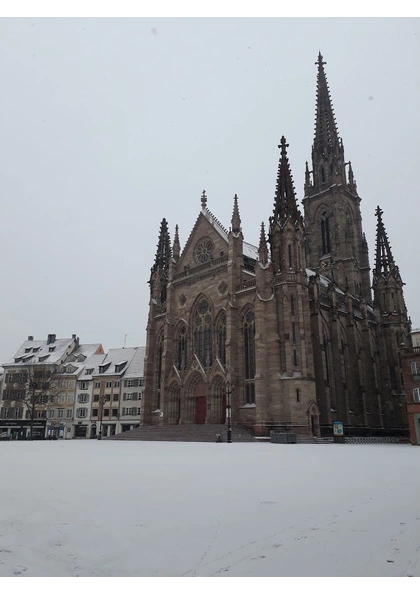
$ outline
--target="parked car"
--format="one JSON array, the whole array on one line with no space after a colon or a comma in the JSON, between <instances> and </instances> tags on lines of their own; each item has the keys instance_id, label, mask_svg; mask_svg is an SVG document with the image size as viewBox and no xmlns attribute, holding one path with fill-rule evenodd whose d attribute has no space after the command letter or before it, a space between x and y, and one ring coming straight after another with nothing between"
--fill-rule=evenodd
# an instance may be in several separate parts
<instances>
[{"instance_id":1,"label":"parked car","mask_svg":"<svg viewBox=\"0 0 420 594\"><path fill-rule=\"evenodd\" d=\"M4 431L0 433L0 440L10 440L11 438L11 434L8 434L8 433Z\"/></svg>"}]
</instances>

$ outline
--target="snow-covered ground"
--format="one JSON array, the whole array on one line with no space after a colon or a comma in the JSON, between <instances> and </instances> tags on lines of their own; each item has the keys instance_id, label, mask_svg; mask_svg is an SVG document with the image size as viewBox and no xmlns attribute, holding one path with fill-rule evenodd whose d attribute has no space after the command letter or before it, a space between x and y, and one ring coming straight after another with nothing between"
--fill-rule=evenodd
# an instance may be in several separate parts
<instances>
[{"instance_id":1,"label":"snow-covered ground","mask_svg":"<svg viewBox=\"0 0 420 594\"><path fill-rule=\"evenodd\" d=\"M217 444L75 441L47 442L0 442L0 576L420 576L420 448L404 445L283 445L249 443Z\"/></svg>"}]
</instances>

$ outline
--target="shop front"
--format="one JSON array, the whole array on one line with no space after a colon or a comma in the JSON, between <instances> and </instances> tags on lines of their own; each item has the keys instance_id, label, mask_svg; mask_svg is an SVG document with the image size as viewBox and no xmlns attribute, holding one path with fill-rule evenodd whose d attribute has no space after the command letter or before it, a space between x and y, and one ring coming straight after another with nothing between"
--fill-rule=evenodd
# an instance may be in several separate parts
<instances>
[{"instance_id":1,"label":"shop front","mask_svg":"<svg viewBox=\"0 0 420 594\"><path fill-rule=\"evenodd\" d=\"M55 439L64 438L65 427L64 425L57 422L49 422L48 426L47 427L47 439Z\"/></svg>"},{"instance_id":2,"label":"shop front","mask_svg":"<svg viewBox=\"0 0 420 594\"><path fill-rule=\"evenodd\" d=\"M12 440L22 440L29 439L30 435L30 424L28 420L4 420L0 420L0 433L7 433ZM33 424L33 439L45 439L46 425L46 420L36 420Z\"/></svg>"}]
</instances>

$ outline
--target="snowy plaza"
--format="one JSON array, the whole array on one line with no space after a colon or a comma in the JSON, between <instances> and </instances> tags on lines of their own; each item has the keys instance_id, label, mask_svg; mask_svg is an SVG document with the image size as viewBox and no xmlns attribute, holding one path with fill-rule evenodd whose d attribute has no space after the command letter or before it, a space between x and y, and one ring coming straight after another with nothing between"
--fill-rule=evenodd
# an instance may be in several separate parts
<instances>
[{"instance_id":1,"label":"snowy plaza","mask_svg":"<svg viewBox=\"0 0 420 594\"><path fill-rule=\"evenodd\" d=\"M0 442L1 472L0 497L0 576L272 576L420 576L420 448L404 445L278 445L266 443L202 443L124 442L91 440L85 441Z\"/></svg>"}]
</instances>

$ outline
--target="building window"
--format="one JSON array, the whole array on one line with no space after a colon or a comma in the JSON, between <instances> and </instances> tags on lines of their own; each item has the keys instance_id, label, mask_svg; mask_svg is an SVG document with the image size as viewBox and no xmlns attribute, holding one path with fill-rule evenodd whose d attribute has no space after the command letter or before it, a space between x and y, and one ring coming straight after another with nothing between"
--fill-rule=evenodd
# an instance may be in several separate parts
<instances>
[{"instance_id":1,"label":"building window","mask_svg":"<svg viewBox=\"0 0 420 594\"><path fill-rule=\"evenodd\" d=\"M415 388L413 391L413 401L416 403L420 403L420 388Z\"/></svg>"},{"instance_id":2,"label":"building window","mask_svg":"<svg viewBox=\"0 0 420 594\"><path fill-rule=\"evenodd\" d=\"M72 394L68 394L67 397L67 403L69 403L70 404L74 402L74 396Z\"/></svg>"},{"instance_id":3,"label":"building window","mask_svg":"<svg viewBox=\"0 0 420 594\"><path fill-rule=\"evenodd\" d=\"M245 317L243 330L244 334L244 345L245 367L245 401L247 404L251 404L255 403L255 385L254 381L255 373L255 314L249 310Z\"/></svg>"},{"instance_id":4,"label":"building window","mask_svg":"<svg viewBox=\"0 0 420 594\"><path fill-rule=\"evenodd\" d=\"M110 413L109 409L104 409L103 412L103 416L105 417L109 417L109 411Z\"/></svg>"},{"instance_id":5,"label":"building window","mask_svg":"<svg viewBox=\"0 0 420 594\"><path fill-rule=\"evenodd\" d=\"M290 243L288 246L288 255L289 265L289 269L292 269L292 249Z\"/></svg>"},{"instance_id":6,"label":"building window","mask_svg":"<svg viewBox=\"0 0 420 594\"><path fill-rule=\"evenodd\" d=\"M85 390L88 389L88 383L83 381L81 382L79 382L79 389Z\"/></svg>"},{"instance_id":7,"label":"building window","mask_svg":"<svg viewBox=\"0 0 420 594\"><path fill-rule=\"evenodd\" d=\"M94 386L96 389L100 388L100 382L95 382Z\"/></svg>"},{"instance_id":8,"label":"building window","mask_svg":"<svg viewBox=\"0 0 420 594\"><path fill-rule=\"evenodd\" d=\"M97 395L94 395L93 400L93 402L99 402L99 395L95 394Z\"/></svg>"},{"instance_id":9,"label":"building window","mask_svg":"<svg viewBox=\"0 0 420 594\"><path fill-rule=\"evenodd\" d=\"M116 388L120 386L120 382L119 381L115 381L114 383L114 387L116 387Z\"/></svg>"},{"instance_id":10,"label":"building window","mask_svg":"<svg viewBox=\"0 0 420 594\"><path fill-rule=\"evenodd\" d=\"M295 306L294 301L294 297L293 294L290 298L290 310L292 315L296 314L295 313Z\"/></svg>"},{"instance_id":11,"label":"building window","mask_svg":"<svg viewBox=\"0 0 420 594\"><path fill-rule=\"evenodd\" d=\"M296 342L296 333L295 322L292 322L292 341L295 342Z\"/></svg>"},{"instance_id":12,"label":"building window","mask_svg":"<svg viewBox=\"0 0 420 594\"><path fill-rule=\"evenodd\" d=\"M224 365L226 365L226 340L227 336L226 321L226 314L223 312L220 316L218 321L217 330L217 354L220 362Z\"/></svg>"},{"instance_id":13,"label":"building window","mask_svg":"<svg viewBox=\"0 0 420 594\"><path fill-rule=\"evenodd\" d=\"M66 414L67 418L72 418L73 414L73 411L71 409L67 409L67 410Z\"/></svg>"},{"instance_id":14,"label":"building window","mask_svg":"<svg viewBox=\"0 0 420 594\"><path fill-rule=\"evenodd\" d=\"M78 397L78 402L81 403L85 403L89 402L89 394L79 394Z\"/></svg>"},{"instance_id":15,"label":"building window","mask_svg":"<svg viewBox=\"0 0 420 594\"><path fill-rule=\"evenodd\" d=\"M125 381L125 386L128 387L133 387L134 385L134 380L132 379L130 379Z\"/></svg>"},{"instance_id":16,"label":"building window","mask_svg":"<svg viewBox=\"0 0 420 594\"><path fill-rule=\"evenodd\" d=\"M49 409L47 414L48 418L54 418L55 415L55 411L53 409Z\"/></svg>"},{"instance_id":17,"label":"building window","mask_svg":"<svg viewBox=\"0 0 420 594\"><path fill-rule=\"evenodd\" d=\"M77 410L77 417L80 418L86 418L87 416L87 408L80 408L78 409Z\"/></svg>"},{"instance_id":18,"label":"building window","mask_svg":"<svg viewBox=\"0 0 420 594\"><path fill-rule=\"evenodd\" d=\"M177 339L177 370L181 371L187 368L187 334L185 326L182 326Z\"/></svg>"},{"instance_id":19,"label":"building window","mask_svg":"<svg viewBox=\"0 0 420 594\"><path fill-rule=\"evenodd\" d=\"M118 416L118 409L112 409L112 416Z\"/></svg>"},{"instance_id":20,"label":"building window","mask_svg":"<svg viewBox=\"0 0 420 594\"><path fill-rule=\"evenodd\" d=\"M322 249L322 255L330 254L331 250L330 225L329 217L325 211L322 215L321 224Z\"/></svg>"},{"instance_id":21,"label":"building window","mask_svg":"<svg viewBox=\"0 0 420 594\"><path fill-rule=\"evenodd\" d=\"M194 328L193 332L194 338L194 351L204 368L207 369L211 366L212 362L212 318L208 301L206 299L202 299L198 304L194 322Z\"/></svg>"},{"instance_id":22,"label":"building window","mask_svg":"<svg viewBox=\"0 0 420 594\"><path fill-rule=\"evenodd\" d=\"M119 395L114 393L112 399L113 402L118 402L119 399Z\"/></svg>"},{"instance_id":23,"label":"building window","mask_svg":"<svg viewBox=\"0 0 420 594\"><path fill-rule=\"evenodd\" d=\"M60 394L58 397L58 403L63 404L66 402L66 395L64 394Z\"/></svg>"},{"instance_id":24,"label":"building window","mask_svg":"<svg viewBox=\"0 0 420 594\"><path fill-rule=\"evenodd\" d=\"M300 389L296 389L296 402L298 402L299 404L300 400Z\"/></svg>"},{"instance_id":25,"label":"building window","mask_svg":"<svg viewBox=\"0 0 420 594\"><path fill-rule=\"evenodd\" d=\"M106 388L110 388L112 387L112 383L111 381L107 381L106 384Z\"/></svg>"},{"instance_id":26,"label":"building window","mask_svg":"<svg viewBox=\"0 0 420 594\"><path fill-rule=\"evenodd\" d=\"M296 367L298 364L297 353L296 349L293 349L293 365Z\"/></svg>"},{"instance_id":27,"label":"building window","mask_svg":"<svg viewBox=\"0 0 420 594\"><path fill-rule=\"evenodd\" d=\"M63 418L64 416L64 409L58 409L57 412L57 417L59 418Z\"/></svg>"},{"instance_id":28,"label":"building window","mask_svg":"<svg viewBox=\"0 0 420 594\"><path fill-rule=\"evenodd\" d=\"M85 371L85 375L89 375L90 376L93 372L94 371L91 367L90 369L86 369Z\"/></svg>"},{"instance_id":29,"label":"building window","mask_svg":"<svg viewBox=\"0 0 420 594\"><path fill-rule=\"evenodd\" d=\"M98 410L99 409L96 408L92 409L92 415L93 417L97 417L98 415Z\"/></svg>"},{"instance_id":30,"label":"building window","mask_svg":"<svg viewBox=\"0 0 420 594\"><path fill-rule=\"evenodd\" d=\"M414 362L411 362L411 371L413 378L413 380L417 380L420 379L420 363L416 361L412 361Z\"/></svg>"}]
</instances>

